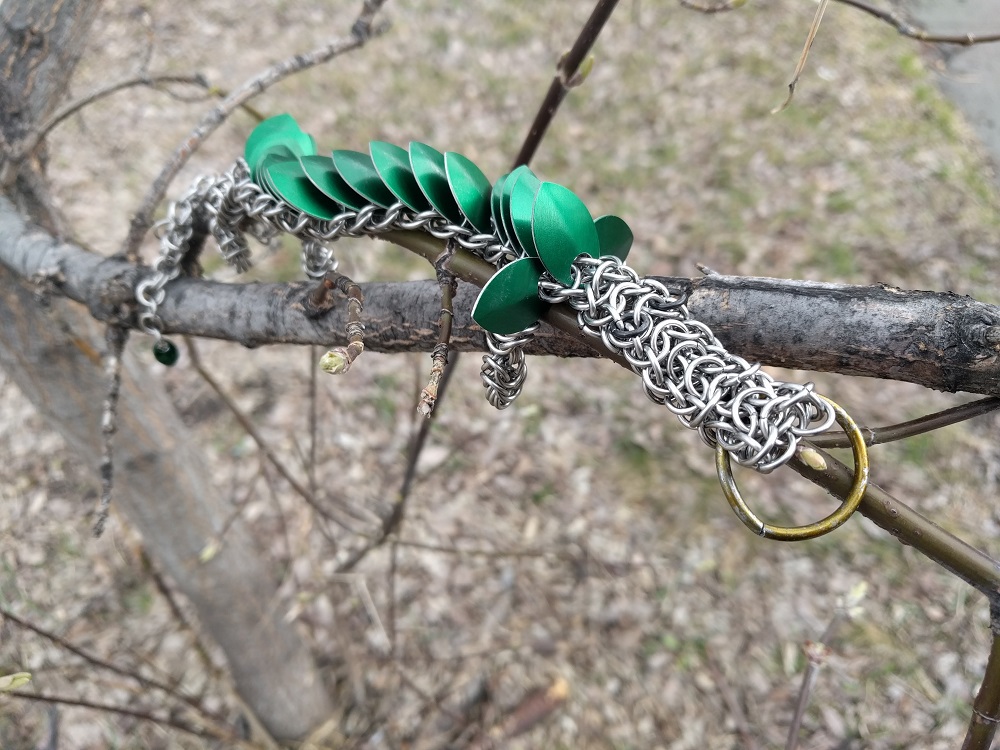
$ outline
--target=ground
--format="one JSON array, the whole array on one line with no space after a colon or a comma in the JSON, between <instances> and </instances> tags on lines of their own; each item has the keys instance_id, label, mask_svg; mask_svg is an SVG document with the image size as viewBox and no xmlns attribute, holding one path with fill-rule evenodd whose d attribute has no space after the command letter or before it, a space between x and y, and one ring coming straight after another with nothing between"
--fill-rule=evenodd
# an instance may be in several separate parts
<instances>
[{"instance_id":1,"label":"ground","mask_svg":"<svg viewBox=\"0 0 1000 750\"><path fill-rule=\"evenodd\" d=\"M434 748L450 713L484 695L483 721L495 724L532 689L567 683L567 703L510 748L738 748L783 746L804 667L802 644L821 635L844 597L866 581L863 611L839 629L803 723L801 748L951 748L960 743L989 650L985 599L860 517L822 540L788 546L753 538L728 510L715 479L712 452L665 411L650 407L633 376L607 363L531 360L528 386L515 407L498 414L483 400L476 356L465 356L432 431L394 561L388 548L370 554L349 578L335 568L363 539L336 529L337 550L186 361L165 373L137 335L129 347L167 387L212 461L220 490L241 507L283 583L277 603L308 637L338 693L337 732L351 739L375 721L378 731L334 746ZM930 83L937 53L844 6L832 5L792 107L775 116L815 9L812 3L776 0L709 17L666 3L623 2L596 48L596 65L585 85L572 93L533 165L541 176L572 186L596 212L626 217L638 238L630 263L644 274L697 275L699 262L722 272L953 291L999 302L1000 200L990 166L965 123ZM495 178L511 160L562 53L588 14L588 3L389 1L393 30L361 52L280 85L253 104L263 114L291 111L324 147L362 148L369 140L418 141L465 153ZM205 666L141 558L141 542L120 516L102 541L89 537L97 468L77 463L11 384L0 381L0 530L0 605L105 658L170 677L231 719L240 711L223 678ZM214 85L231 88L263 66L349 29L358 2L211 0L197 4L109 2L73 92L129 72L149 53L151 71L202 72ZM50 166L56 196L81 242L105 254L117 250L131 212L162 161L207 106L138 90L97 104L55 131ZM396 496L428 356L365 354L347 376L319 380L316 479L347 523L364 524ZM990 500L998 490L997 417L986 418L873 451L873 480L975 545L993 550L1000 522ZM303 472L313 351L204 342L207 363L289 465ZM0 671L30 670L39 691L149 707L168 705L121 677L101 672L8 621L0 632ZM778 378L811 379L862 423L885 425L969 399L898 383L776 370ZM69 707L61 710L62 748L209 747L199 739L149 724ZM743 491L774 519L826 514L822 492L784 471L765 478L743 472ZM429 277L430 270L397 248L344 243L341 268L359 280ZM35 748L47 724L44 706L0 697L0 747ZM240 112L199 153L171 191L175 197L198 172L225 169L254 122ZM293 279L300 273L294 247L259 252L252 278ZM212 263L213 277L237 281L228 268Z\"/></svg>"}]
</instances>

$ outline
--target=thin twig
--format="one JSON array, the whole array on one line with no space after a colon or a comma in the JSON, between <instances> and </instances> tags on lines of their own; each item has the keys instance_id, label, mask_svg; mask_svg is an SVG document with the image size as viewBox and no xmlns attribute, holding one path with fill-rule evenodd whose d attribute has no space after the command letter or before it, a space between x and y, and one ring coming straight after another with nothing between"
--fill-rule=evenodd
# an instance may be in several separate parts
<instances>
[{"instance_id":1,"label":"thin twig","mask_svg":"<svg viewBox=\"0 0 1000 750\"><path fill-rule=\"evenodd\" d=\"M318 357L318 347L312 344L309 348L309 401L308 426L309 440L307 465L306 469L309 486L309 491L315 497L318 491L316 465L318 434L318 372L315 364Z\"/></svg>"},{"instance_id":2,"label":"thin twig","mask_svg":"<svg viewBox=\"0 0 1000 750\"><path fill-rule=\"evenodd\" d=\"M742 7L746 4L747 0L726 0L722 2L709 3L696 0L680 0L680 5L685 8L697 11L708 15L731 11Z\"/></svg>"},{"instance_id":3,"label":"thin twig","mask_svg":"<svg viewBox=\"0 0 1000 750\"><path fill-rule=\"evenodd\" d=\"M807 659L807 665L803 678L787 740L785 750L797 750L801 722L820 671L825 664L832 652L830 644L843 624L857 618L862 612L861 602L866 595L868 587L864 580L854 586L849 593L838 601L834 614L818 641L808 641L802 646Z\"/></svg>"},{"instance_id":4,"label":"thin twig","mask_svg":"<svg viewBox=\"0 0 1000 750\"><path fill-rule=\"evenodd\" d=\"M175 621L180 625L181 629L187 632L205 671L221 684L227 684L227 679L223 672L216 667L200 639L199 632L192 623L188 620L174 594L161 573L143 548L140 552L140 557L144 571L151 577L159 593L164 597Z\"/></svg>"},{"instance_id":5,"label":"thin twig","mask_svg":"<svg viewBox=\"0 0 1000 750\"><path fill-rule=\"evenodd\" d=\"M982 683L973 704L969 728L961 750L990 750L1000 722L1000 603L994 597L990 606L991 628L993 639Z\"/></svg>"},{"instance_id":6,"label":"thin twig","mask_svg":"<svg viewBox=\"0 0 1000 750\"><path fill-rule=\"evenodd\" d=\"M432 705L439 710L449 718L456 724L461 724L465 718L448 707L443 704L444 697L452 690L450 686L432 695L418 685L415 681L404 669L399 663L395 663L394 666L396 672L405 685L409 688L428 705Z\"/></svg>"},{"instance_id":7,"label":"thin twig","mask_svg":"<svg viewBox=\"0 0 1000 750\"><path fill-rule=\"evenodd\" d=\"M716 662L712 653L706 649L705 664L728 710L729 716L735 725L736 731L740 738L743 750L757 750L757 745L753 733L742 704L732 687L731 682L725 675Z\"/></svg>"},{"instance_id":8,"label":"thin twig","mask_svg":"<svg viewBox=\"0 0 1000 750\"><path fill-rule=\"evenodd\" d=\"M394 541L390 546L390 562L387 577L387 588L388 610L387 614L389 645L389 654L394 660L398 653L398 646L396 616L396 583L398 560L398 551L399 545Z\"/></svg>"},{"instance_id":9,"label":"thin twig","mask_svg":"<svg viewBox=\"0 0 1000 750\"><path fill-rule=\"evenodd\" d=\"M268 470L266 461L261 460L258 476L262 476L268 488L280 529L280 533L284 540L287 557L291 560L293 553L293 547L286 517L280 502L280 494L277 490ZM294 579L299 589L304 585L299 579L295 565L288 564L283 566L281 576L274 588L275 592L281 590L285 583L290 578ZM315 525L324 537L331 545L332 550L336 552L336 545L334 537L320 522ZM302 601L298 601L294 606L298 606Z\"/></svg>"},{"instance_id":10,"label":"thin twig","mask_svg":"<svg viewBox=\"0 0 1000 750\"><path fill-rule=\"evenodd\" d=\"M454 313L453 301L457 291L457 278L440 266L437 271L437 279L442 291L442 305L439 317L439 339L431 355L432 365L428 383L421 392L416 412L425 417L430 416L437 401L440 382L448 363Z\"/></svg>"},{"instance_id":11,"label":"thin twig","mask_svg":"<svg viewBox=\"0 0 1000 750\"><path fill-rule=\"evenodd\" d=\"M1000 41L1000 33L980 34L969 33L948 35L932 33L905 20L902 15L892 10L885 10L873 6L863 0L834 0L840 3L859 10L890 25L900 34L906 37L928 43L970 46L983 43L991 43ZM746 5L747 0L725 0L713 3L696 0L680 0L680 6L707 14L720 13L738 9Z\"/></svg>"},{"instance_id":12,"label":"thin twig","mask_svg":"<svg viewBox=\"0 0 1000 750\"><path fill-rule=\"evenodd\" d=\"M185 337L190 359L194 369L222 401L269 461L300 497L321 516L335 523L351 533L358 533L330 514L284 464L250 419L229 396L221 386L207 370L200 359L197 348L193 339Z\"/></svg>"},{"instance_id":13,"label":"thin twig","mask_svg":"<svg viewBox=\"0 0 1000 750\"><path fill-rule=\"evenodd\" d=\"M209 739L235 743L242 747L249 747L234 731L226 727L225 731L213 726L197 727L170 716L158 716L145 711L80 699L36 693L15 691L7 694L26 700L86 708L131 717L163 726L167 726L203 739Z\"/></svg>"},{"instance_id":14,"label":"thin twig","mask_svg":"<svg viewBox=\"0 0 1000 750\"><path fill-rule=\"evenodd\" d=\"M374 18L386 0L364 0L362 10L352 26L350 36L337 39L307 53L294 55L272 66L246 81L209 112L174 151L152 184L131 221L128 234L120 251L133 263L138 263L138 250L144 236L152 225L153 212L164 196L172 180L196 150L237 108L287 77L304 70L324 63L340 55L364 46L369 40L382 34L389 28L387 24L373 25Z\"/></svg>"},{"instance_id":15,"label":"thin twig","mask_svg":"<svg viewBox=\"0 0 1000 750\"><path fill-rule=\"evenodd\" d=\"M871 446L896 441L926 433L1000 409L1000 397L988 397L962 405L937 412L904 422L888 426L873 428L864 427L860 428L865 437L866 445ZM808 439L814 447L827 448L850 448L850 439L840 430L830 432Z\"/></svg>"},{"instance_id":16,"label":"thin twig","mask_svg":"<svg viewBox=\"0 0 1000 750\"><path fill-rule=\"evenodd\" d=\"M571 49L558 61L556 74L542 103L519 152L513 163L513 167L529 164L542 140L558 109L570 89L582 83L581 68L589 53L605 24L618 4L618 0L598 0L592 13L584 25Z\"/></svg>"},{"instance_id":17,"label":"thin twig","mask_svg":"<svg viewBox=\"0 0 1000 750\"><path fill-rule=\"evenodd\" d=\"M344 374L348 372L352 364L364 352L364 325L361 321L363 310L363 294L360 286L349 278L335 271L330 271L326 275L310 302L319 307L317 297L329 294L333 289L337 289L347 297L347 314L346 335L348 342L347 347L336 347L326 352L320 359L319 365L321 369L330 374Z\"/></svg>"},{"instance_id":18,"label":"thin twig","mask_svg":"<svg viewBox=\"0 0 1000 750\"><path fill-rule=\"evenodd\" d=\"M256 477L242 497L242 498L232 503L233 509L224 520L218 532L212 535L209 540L203 547L199 554L200 562L205 563L214 558L220 550L227 534L235 522L243 513L247 505L255 495Z\"/></svg>"},{"instance_id":19,"label":"thin twig","mask_svg":"<svg viewBox=\"0 0 1000 750\"><path fill-rule=\"evenodd\" d=\"M797 85L806 64L812 46L830 0L820 0L811 25L802 51L791 80L788 86L788 94L784 102L778 107L772 110L772 114L776 114L786 109L793 99Z\"/></svg>"},{"instance_id":20,"label":"thin twig","mask_svg":"<svg viewBox=\"0 0 1000 750\"><path fill-rule=\"evenodd\" d=\"M901 35L927 43L952 44L967 46L983 43L991 43L1000 41L1000 33L978 34L969 33L952 35L935 34L927 31L904 20L901 15L891 10L883 10L872 6L862 0L836 0L841 3L855 8L891 25Z\"/></svg>"},{"instance_id":21,"label":"thin twig","mask_svg":"<svg viewBox=\"0 0 1000 750\"><path fill-rule=\"evenodd\" d=\"M108 388L102 410L101 427L102 441L99 473L101 482L101 489L97 512L97 517L93 527L93 535L98 538L102 535L107 522L112 497L114 476L113 449L113 441L117 428L118 405L120 393L123 351L129 335L129 328L109 323L105 328L105 337L107 350L104 356L106 377L108 378Z\"/></svg>"},{"instance_id":22,"label":"thin twig","mask_svg":"<svg viewBox=\"0 0 1000 750\"><path fill-rule=\"evenodd\" d=\"M388 653L392 647L392 643L384 626L368 587L366 578L363 574L353 573L338 573L331 576L331 580L338 580L350 584L361 601L372 624L378 632L385 647L385 652Z\"/></svg>"},{"instance_id":23,"label":"thin twig","mask_svg":"<svg viewBox=\"0 0 1000 750\"><path fill-rule=\"evenodd\" d=\"M433 412L430 419L421 421L417 431L410 443L404 477L396 500L390 513L384 517L380 533L366 545L357 550L339 566L337 572L341 573L350 571L373 550L381 546L401 527L405 514L406 506L416 474L416 465L428 438L433 421ZM456 369L454 359L450 366L446 368L439 383L438 394L439 402L444 398L452 376Z\"/></svg>"},{"instance_id":24,"label":"thin twig","mask_svg":"<svg viewBox=\"0 0 1000 750\"><path fill-rule=\"evenodd\" d=\"M29 631L52 642L61 648L81 658L94 666L136 681L142 687L160 690L175 699L188 705L211 721L222 722L221 718L204 708L198 700L179 691L174 687L116 665L92 654L66 640L60 636L16 615L4 607L0 605L0 616Z\"/></svg>"},{"instance_id":25,"label":"thin twig","mask_svg":"<svg viewBox=\"0 0 1000 750\"><path fill-rule=\"evenodd\" d=\"M211 86L202 74L184 75L161 74L133 76L97 88L93 91L65 105L52 115L21 142L12 157L12 161L18 162L33 152L52 130L67 119L86 107L106 97L127 89L142 86L157 89L168 84L179 84L199 87L211 93Z\"/></svg>"}]
</instances>

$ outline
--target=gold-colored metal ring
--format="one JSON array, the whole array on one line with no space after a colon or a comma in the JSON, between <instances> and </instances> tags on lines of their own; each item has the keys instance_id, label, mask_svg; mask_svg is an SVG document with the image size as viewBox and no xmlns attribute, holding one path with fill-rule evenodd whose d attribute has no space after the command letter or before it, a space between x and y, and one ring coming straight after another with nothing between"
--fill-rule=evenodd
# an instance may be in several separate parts
<instances>
[{"instance_id":1,"label":"gold-colored metal ring","mask_svg":"<svg viewBox=\"0 0 1000 750\"><path fill-rule=\"evenodd\" d=\"M781 541L799 541L815 538L831 532L846 522L857 509L864 495L868 484L869 470L868 454L863 435L855 422L843 408L829 399L819 396L834 409L837 421L849 438L854 457L855 468L853 482L849 492L838 509L822 520L804 526L786 527L766 524L750 509L742 497L732 474L730 455L720 444L716 450L716 468L724 494L735 513L749 529L760 536Z\"/></svg>"}]
</instances>

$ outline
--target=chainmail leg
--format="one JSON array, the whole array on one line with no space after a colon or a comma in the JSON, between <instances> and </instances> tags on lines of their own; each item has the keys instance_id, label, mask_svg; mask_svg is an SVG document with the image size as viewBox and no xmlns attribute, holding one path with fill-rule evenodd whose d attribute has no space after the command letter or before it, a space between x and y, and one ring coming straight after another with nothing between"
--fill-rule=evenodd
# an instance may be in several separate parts
<instances>
[{"instance_id":1,"label":"chainmail leg","mask_svg":"<svg viewBox=\"0 0 1000 750\"><path fill-rule=\"evenodd\" d=\"M336 270L338 263L332 248L316 240L311 239L302 241L302 269L307 277L314 280L321 280L328 272Z\"/></svg>"},{"instance_id":2,"label":"chainmail leg","mask_svg":"<svg viewBox=\"0 0 1000 750\"><path fill-rule=\"evenodd\" d=\"M576 312L582 332L599 339L607 348L622 355L640 377L646 395L675 414L685 426L696 430L709 446L721 445L739 464L767 473L789 461L801 439L828 430L836 418L831 406L813 391L813 383L792 384L776 381L755 365L727 351L706 325L691 318L686 306L686 294L672 291L658 281L642 277L614 256L597 259L582 257L576 260L573 285L568 288L545 276L540 283L540 297L550 303L568 303Z\"/></svg>"},{"instance_id":3,"label":"chainmail leg","mask_svg":"<svg viewBox=\"0 0 1000 750\"><path fill-rule=\"evenodd\" d=\"M523 347L537 329L537 324L510 336L488 333L486 337L489 353L484 355L480 375L482 381L486 389L488 403L500 410L509 407L521 392L526 378L527 372Z\"/></svg>"}]
</instances>

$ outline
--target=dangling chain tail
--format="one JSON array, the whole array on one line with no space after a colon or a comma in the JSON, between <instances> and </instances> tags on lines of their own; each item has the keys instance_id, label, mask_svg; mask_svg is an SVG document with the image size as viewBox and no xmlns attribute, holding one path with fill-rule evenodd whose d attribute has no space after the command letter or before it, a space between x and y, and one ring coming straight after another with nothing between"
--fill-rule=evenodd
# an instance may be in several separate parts
<instances>
[{"instance_id":1,"label":"dangling chain tail","mask_svg":"<svg viewBox=\"0 0 1000 750\"><path fill-rule=\"evenodd\" d=\"M737 463L767 473L789 461L801 439L829 430L836 418L830 403L813 391L813 385L777 382L756 365L728 352L705 324L692 319L686 307L686 293L670 290L659 281L641 277L616 257L593 259L582 255L574 262L574 283L567 288L544 274L538 288L543 301L567 304L576 310L580 329L623 357L640 377L648 398L663 405L712 447L721 446ZM247 234L265 243L279 233L293 234L304 242L304 263L310 276L322 275L334 260L325 245L341 237L373 236L396 230L418 230L452 241L498 267L518 258L519 252L492 234L476 234L470 227L453 224L434 210L414 213L398 202L385 210L372 205L324 221L302 214L252 183L246 162L239 160L226 174L198 179L187 193L170 207L167 218L157 226L162 250L153 267L154 273L138 285L139 326L159 343L164 339L157 309L164 299L166 285L177 277L196 222L209 228L227 262L242 272L251 266ZM512 336L487 335L489 350L481 372L489 402L497 408L506 408L522 390L526 371L522 348L536 330L535 326Z\"/></svg>"}]
</instances>

